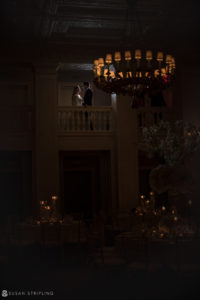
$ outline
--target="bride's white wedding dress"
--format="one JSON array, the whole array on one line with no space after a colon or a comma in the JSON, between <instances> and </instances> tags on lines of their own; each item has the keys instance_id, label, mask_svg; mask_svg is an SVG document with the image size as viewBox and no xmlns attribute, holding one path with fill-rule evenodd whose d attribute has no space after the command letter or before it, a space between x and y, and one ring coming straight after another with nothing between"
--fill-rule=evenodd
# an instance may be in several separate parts
<instances>
[{"instance_id":1,"label":"bride's white wedding dress","mask_svg":"<svg viewBox=\"0 0 200 300\"><path fill-rule=\"evenodd\" d=\"M72 97L72 105L75 106L82 106L83 100L83 98L79 95L81 94L74 94Z\"/></svg>"}]
</instances>

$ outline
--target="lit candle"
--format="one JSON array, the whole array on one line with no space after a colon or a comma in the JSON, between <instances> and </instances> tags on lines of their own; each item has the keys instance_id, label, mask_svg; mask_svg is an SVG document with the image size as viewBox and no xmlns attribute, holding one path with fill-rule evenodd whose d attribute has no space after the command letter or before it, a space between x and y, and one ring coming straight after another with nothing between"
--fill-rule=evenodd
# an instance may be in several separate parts
<instances>
[{"instance_id":1,"label":"lit candle","mask_svg":"<svg viewBox=\"0 0 200 300\"><path fill-rule=\"evenodd\" d=\"M163 61L163 52L158 52L157 55L157 61L160 61L158 62Z\"/></svg>"},{"instance_id":2,"label":"lit candle","mask_svg":"<svg viewBox=\"0 0 200 300\"><path fill-rule=\"evenodd\" d=\"M130 61L132 59L131 52L129 51L125 51L125 59L126 61Z\"/></svg>"},{"instance_id":3,"label":"lit candle","mask_svg":"<svg viewBox=\"0 0 200 300\"><path fill-rule=\"evenodd\" d=\"M116 62L122 61L121 60L121 53L119 52L115 52L115 58L114 58Z\"/></svg>"},{"instance_id":4,"label":"lit candle","mask_svg":"<svg viewBox=\"0 0 200 300\"><path fill-rule=\"evenodd\" d=\"M148 198L146 201L147 206L148 204L149 206L150 201Z\"/></svg>"},{"instance_id":5,"label":"lit candle","mask_svg":"<svg viewBox=\"0 0 200 300\"><path fill-rule=\"evenodd\" d=\"M152 51L151 50L147 50L146 53L146 60L150 61L151 59L152 61Z\"/></svg>"},{"instance_id":6,"label":"lit candle","mask_svg":"<svg viewBox=\"0 0 200 300\"><path fill-rule=\"evenodd\" d=\"M99 61L98 60L94 60L94 66L97 67L98 67Z\"/></svg>"},{"instance_id":7,"label":"lit candle","mask_svg":"<svg viewBox=\"0 0 200 300\"><path fill-rule=\"evenodd\" d=\"M169 64L170 64L172 59L171 55L166 55L166 63Z\"/></svg>"},{"instance_id":8,"label":"lit candle","mask_svg":"<svg viewBox=\"0 0 200 300\"><path fill-rule=\"evenodd\" d=\"M176 215L174 218L175 223L177 220L178 222L178 217Z\"/></svg>"},{"instance_id":9,"label":"lit candle","mask_svg":"<svg viewBox=\"0 0 200 300\"><path fill-rule=\"evenodd\" d=\"M106 60L105 60L107 64L111 64L112 62L112 54L107 54L106 56Z\"/></svg>"},{"instance_id":10,"label":"lit candle","mask_svg":"<svg viewBox=\"0 0 200 300\"><path fill-rule=\"evenodd\" d=\"M162 206L162 211L166 211L166 207L164 206Z\"/></svg>"},{"instance_id":11,"label":"lit candle","mask_svg":"<svg viewBox=\"0 0 200 300\"><path fill-rule=\"evenodd\" d=\"M103 58L99 58L98 61L98 63L99 67L103 67L104 65L104 59Z\"/></svg>"},{"instance_id":12,"label":"lit candle","mask_svg":"<svg viewBox=\"0 0 200 300\"><path fill-rule=\"evenodd\" d=\"M140 60L142 56L141 50L137 49L136 51L135 49L135 59Z\"/></svg>"},{"instance_id":13,"label":"lit candle","mask_svg":"<svg viewBox=\"0 0 200 300\"><path fill-rule=\"evenodd\" d=\"M58 200L58 196L54 195L52 196L52 200Z\"/></svg>"}]
</instances>

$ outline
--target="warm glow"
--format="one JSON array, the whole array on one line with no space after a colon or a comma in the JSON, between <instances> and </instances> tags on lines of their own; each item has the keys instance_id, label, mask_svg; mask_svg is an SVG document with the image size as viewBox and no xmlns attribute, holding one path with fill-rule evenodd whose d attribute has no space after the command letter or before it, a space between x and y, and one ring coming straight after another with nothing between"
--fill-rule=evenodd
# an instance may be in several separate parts
<instances>
[{"instance_id":1,"label":"warm glow","mask_svg":"<svg viewBox=\"0 0 200 300\"><path fill-rule=\"evenodd\" d=\"M166 207L164 206L162 206L162 211L165 211L166 209Z\"/></svg>"},{"instance_id":2,"label":"warm glow","mask_svg":"<svg viewBox=\"0 0 200 300\"><path fill-rule=\"evenodd\" d=\"M158 69L157 68L154 72L154 77L158 77L159 75L160 74Z\"/></svg>"},{"instance_id":3,"label":"warm glow","mask_svg":"<svg viewBox=\"0 0 200 300\"><path fill-rule=\"evenodd\" d=\"M166 74L166 70L167 69L163 68L162 67L161 72L162 77L164 77Z\"/></svg>"},{"instance_id":4,"label":"warm glow","mask_svg":"<svg viewBox=\"0 0 200 300\"><path fill-rule=\"evenodd\" d=\"M150 200L146 200L146 204L149 205L150 204Z\"/></svg>"},{"instance_id":5,"label":"warm glow","mask_svg":"<svg viewBox=\"0 0 200 300\"><path fill-rule=\"evenodd\" d=\"M121 78L123 78L123 74L124 73L120 72L118 73Z\"/></svg>"},{"instance_id":6,"label":"warm glow","mask_svg":"<svg viewBox=\"0 0 200 300\"><path fill-rule=\"evenodd\" d=\"M104 69L104 76L107 77L108 76L107 72L108 74L108 69Z\"/></svg>"},{"instance_id":7,"label":"warm glow","mask_svg":"<svg viewBox=\"0 0 200 300\"><path fill-rule=\"evenodd\" d=\"M157 61L163 61L163 52L158 52L157 55Z\"/></svg>"},{"instance_id":8,"label":"warm glow","mask_svg":"<svg viewBox=\"0 0 200 300\"><path fill-rule=\"evenodd\" d=\"M58 200L58 196L54 195L52 196L52 200Z\"/></svg>"},{"instance_id":9,"label":"warm glow","mask_svg":"<svg viewBox=\"0 0 200 300\"><path fill-rule=\"evenodd\" d=\"M172 57L171 55L166 55L166 63L169 64L171 63Z\"/></svg>"},{"instance_id":10,"label":"warm glow","mask_svg":"<svg viewBox=\"0 0 200 300\"><path fill-rule=\"evenodd\" d=\"M104 59L103 58L99 58L98 61L99 66L102 67L104 66Z\"/></svg>"},{"instance_id":11,"label":"warm glow","mask_svg":"<svg viewBox=\"0 0 200 300\"><path fill-rule=\"evenodd\" d=\"M121 53L119 52L115 52L115 54L114 58L116 62L122 61L121 60Z\"/></svg>"},{"instance_id":12,"label":"warm glow","mask_svg":"<svg viewBox=\"0 0 200 300\"><path fill-rule=\"evenodd\" d=\"M141 50L137 49L136 51L135 49L135 59L141 59L142 57L142 55Z\"/></svg>"},{"instance_id":13,"label":"warm glow","mask_svg":"<svg viewBox=\"0 0 200 300\"><path fill-rule=\"evenodd\" d=\"M152 51L151 50L147 50L146 53L146 59L148 60L152 60L153 56L152 58Z\"/></svg>"},{"instance_id":14,"label":"warm glow","mask_svg":"<svg viewBox=\"0 0 200 300\"><path fill-rule=\"evenodd\" d=\"M145 195L141 195L140 197L141 199L145 199Z\"/></svg>"},{"instance_id":15,"label":"warm glow","mask_svg":"<svg viewBox=\"0 0 200 300\"><path fill-rule=\"evenodd\" d=\"M132 72L127 72L127 78L132 78Z\"/></svg>"},{"instance_id":16,"label":"warm glow","mask_svg":"<svg viewBox=\"0 0 200 300\"><path fill-rule=\"evenodd\" d=\"M98 60L94 60L94 66L97 67L98 67L99 61Z\"/></svg>"},{"instance_id":17,"label":"warm glow","mask_svg":"<svg viewBox=\"0 0 200 300\"><path fill-rule=\"evenodd\" d=\"M192 204L192 200L189 200L188 203L191 207Z\"/></svg>"},{"instance_id":18,"label":"warm glow","mask_svg":"<svg viewBox=\"0 0 200 300\"><path fill-rule=\"evenodd\" d=\"M112 62L112 54L107 54L106 57L106 62L107 64L111 64Z\"/></svg>"},{"instance_id":19,"label":"warm glow","mask_svg":"<svg viewBox=\"0 0 200 300\"><path fill-rule=\"evenodd\" d=\"M178 221L178 217L176 215L174 218L174 221Z\"/></svg>"},{"instance_id":20,"label":"warm glow","mask_svg":"<svg viewBox=\"0 0 200 300\"><path fill-rule=\"evenodd\" d=\"M115 72L114 71L110 71L110 75L108 75L112 78L115 78Z\"/></svg>"},{"instance_id":21,"label":"warm glow","mask_svg":"<svg viewBox=\"0 0 200 300\"><path fill-rule=\"evenodd\" d=\"M100 76L101 74L101 69L98 67L96 71L97 75Z\"/></svg>"},{"instance_id":22,"label":"warm glow","mask_svg":"<svg viewBox=\"0 0 200 300\"><path fill-rule=\"evenodd\" d=\"M126 61L130 61L132 59L131 52L129 51L125 51L125 59Z\"/></svg>"}]
</instances>

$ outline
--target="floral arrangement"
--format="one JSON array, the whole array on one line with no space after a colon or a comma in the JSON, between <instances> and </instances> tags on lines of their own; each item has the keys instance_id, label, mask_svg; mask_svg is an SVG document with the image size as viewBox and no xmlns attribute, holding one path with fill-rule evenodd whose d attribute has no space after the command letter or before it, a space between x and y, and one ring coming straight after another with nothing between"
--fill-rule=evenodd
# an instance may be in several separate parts
<instances>
[{"instance_id":1,"label":"floral arrangement","mask_svg":"<svg viewBox=\"0 0 200 300\"><path fill-rule=\"evenodd\" d=\"M158 125L154 125L150 127L143 127L143 139L141 145L141 150L147 152L149 157L152 157L156 155L162 159L162 161L165 165L172 166L179 164L184 163L185 160L189 159L192 155L194 153L200 149L200 126L197 126L191 123L184 123L181 119L173 124L171 124L168 122L161 121Z\"/></svg>"},{"instance_id":2,"label":"floral arrangement","mask_svg":"<svg viewBox=\"0 0 200 300\"><path fill-rule=\"evenodd\" d=\"M143 139L141 144L141 148L150 158L155 157L159 158L160 164L152 170L149 177L151 189L155 192L159 194L170 191L174 194L187 193L191 190L192 184L192 177L189 173L186 167L186 163L192 158L193 154L200 150L200 127L190 123L185 123L181 120L171 124L168 122L160 122L159 124L143 128Z\"/></svg>"}]
</instances>

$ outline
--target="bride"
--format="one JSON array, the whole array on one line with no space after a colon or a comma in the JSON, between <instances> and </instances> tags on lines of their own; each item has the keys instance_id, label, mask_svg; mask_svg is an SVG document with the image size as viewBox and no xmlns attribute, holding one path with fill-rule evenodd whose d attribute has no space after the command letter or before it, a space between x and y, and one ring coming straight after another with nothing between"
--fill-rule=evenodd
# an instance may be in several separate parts
<instances>
[{"instance_id":1,"label":"bride","mask_svg":"<svg viewBox=\"0 0 200 300\"><path fill-rule=\"evenodd\" d=\"M72 95L72 105L75 106L82 106L83 102L83 99L80 94L81 92L80 86L78 85L74 87Z\"/></svg>"}]
</instances>

